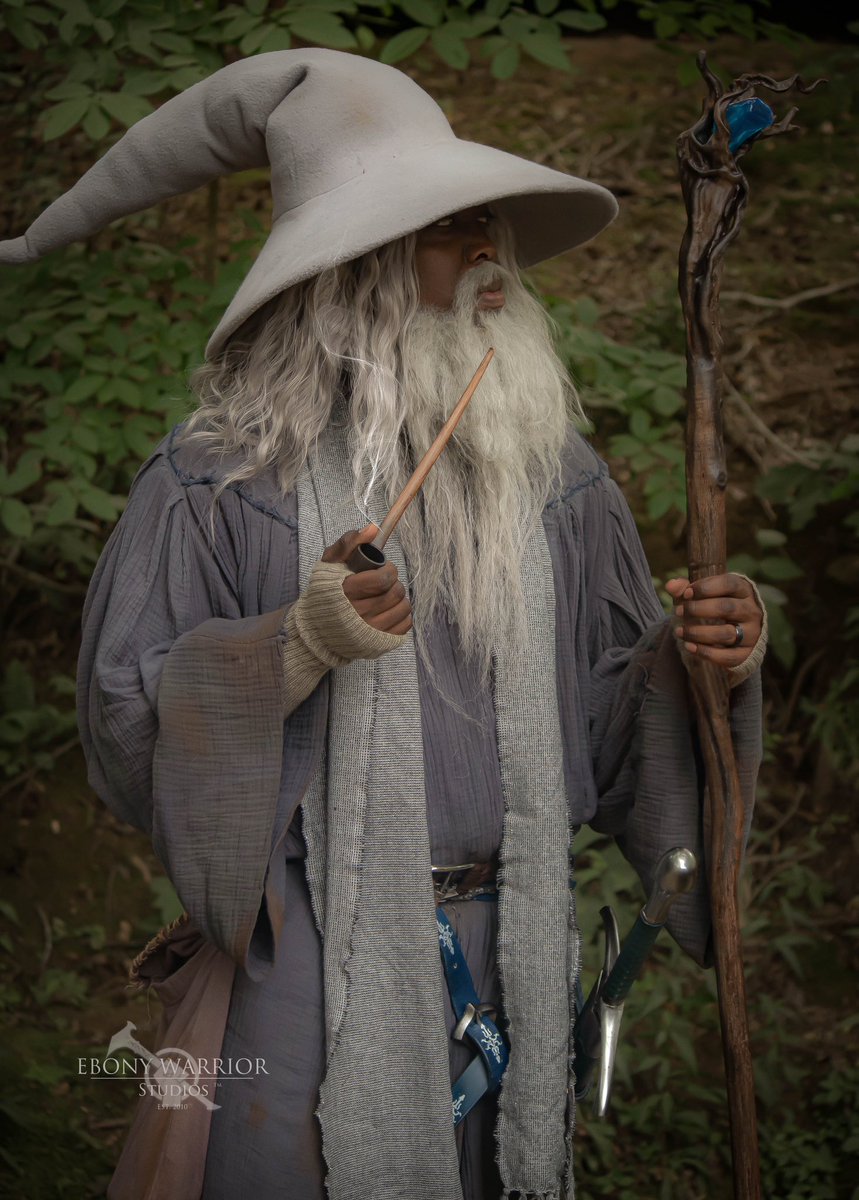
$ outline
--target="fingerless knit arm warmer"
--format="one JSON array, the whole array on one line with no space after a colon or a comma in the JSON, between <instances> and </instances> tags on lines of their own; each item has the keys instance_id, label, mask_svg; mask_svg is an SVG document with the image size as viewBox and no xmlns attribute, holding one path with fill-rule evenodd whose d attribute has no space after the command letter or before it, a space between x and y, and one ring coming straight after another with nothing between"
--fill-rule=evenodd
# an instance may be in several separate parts
<instances>
[{"instance_id":1,"label":"fingerless knit arm warmer","mask_svg":"<svg viewBox=\"0 0 859 1200\"><path fill-rule=\"evenodd\" d=\"M284 649L285 716L289 715L311 693L327 670L345 665L357 658L374 659L400 646L408 635L397 635L377 630L358 614L343 590L343 581L351 573L345 564L320 562L316 564L306 589L287 613L283 626L287 636Z\"/></svg>"}]
</instances>

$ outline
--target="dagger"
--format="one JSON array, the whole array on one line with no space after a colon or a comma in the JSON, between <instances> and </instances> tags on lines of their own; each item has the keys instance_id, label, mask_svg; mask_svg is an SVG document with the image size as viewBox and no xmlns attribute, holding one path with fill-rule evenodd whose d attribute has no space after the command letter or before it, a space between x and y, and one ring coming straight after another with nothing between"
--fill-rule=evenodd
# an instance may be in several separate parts
<instances>
[{"instance_id":1,"label":"dagger","mask_svg":"<svg viewBox=\"0 0 859 1200\"><path fill-rule=\"evenodd\" d=\"M578 1017L576 1034L577 1098L582 1099L590 1089L594 1071L598 1063L598 1084L594 1107L597 1116L603 1117L607 1113L611 1085L625 1001L667 919L671 906L677 898L691 891L697 879L697 860L692 850L676 847L664 853L658 862L651 892L622 948L619 943L617 923L611 908L607 906L600 910L607 939L603 967L593 988Z\"/></svg>"}]
</instances>

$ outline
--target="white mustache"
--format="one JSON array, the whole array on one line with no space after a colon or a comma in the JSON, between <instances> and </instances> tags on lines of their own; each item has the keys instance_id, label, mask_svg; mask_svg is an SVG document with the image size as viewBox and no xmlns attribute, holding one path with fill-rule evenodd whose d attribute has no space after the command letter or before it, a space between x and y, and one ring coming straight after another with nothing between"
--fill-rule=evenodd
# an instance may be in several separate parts
<instances>
[{"instance_id":1,"label":"white mustache","mask_svg":"<svg viewBox=\"0 0 859 1200\"><path fill-rule=\"evenodd\" d=\"M488 290L506 290L514 280L512 273L495 262L483 262L469 269L460 280L455 291L451 314L461 317L466 315L471 316L477 301L482 293Z\"/></svg>"}]
</instances>

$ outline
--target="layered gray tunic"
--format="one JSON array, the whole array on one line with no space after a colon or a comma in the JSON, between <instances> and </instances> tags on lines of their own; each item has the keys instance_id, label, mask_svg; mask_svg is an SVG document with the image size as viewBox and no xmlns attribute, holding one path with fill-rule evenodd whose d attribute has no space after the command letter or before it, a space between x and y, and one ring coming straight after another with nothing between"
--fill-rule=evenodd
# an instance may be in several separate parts
<instances>
[{"instance_id":1,"label":"layered gray tunic","mask_svg":"<svg viewBox=\"0 0 859 1200\"><path fill-rule=\"evenodd\" d=\"M326 741L327 679L285 723L280 689L284 611L298 597L298 526L294 493L284 497L265 479L225 491L210 526L212 488L218 467L170 436L140 469L125 512L100 559L86 605L79 675L80 726L93 788L118 816L149 832L186 908L206 939L237 964L223 1037L222 1056L265 1058L267 1074L221 1086L211 1127L203 1193L208 1200L322 1199L324 1174L315 1108L325 1061L320 947L305 880L300 802ZM563 477L543 516L555 582L558 705L564 739L564 771L572 821L615 834L646 882L659 854L671 844L701 845L699 787L682 670L627 506L600 460L578 436L571 433ZM500 846L503 808L492 695L481 690L460 651L455 627L441 621L429 634L431 666L418 660L428 822L433 862L486 861ZM467 902L448 906L482 999L498 1003L495 905ZM485 1098L460 1129L461 1175L465 1200L499 1195L492 1136L494 1103ZM755 676L733 693L735 731L744 783L751 790L759 756L759 682ZM706 960L709 931L705 896L701 892L676 907L672 932L699 961ZM179 813L185 830L189 808L199 814L199 836L191 845L176 833ZM450 1041L451 1076L465 1068L471 1053ZM406 1005L421 980L406 980L392 1004ZM448 1029L454 1022L445 996Z\"/></svg>"}]
</instances>

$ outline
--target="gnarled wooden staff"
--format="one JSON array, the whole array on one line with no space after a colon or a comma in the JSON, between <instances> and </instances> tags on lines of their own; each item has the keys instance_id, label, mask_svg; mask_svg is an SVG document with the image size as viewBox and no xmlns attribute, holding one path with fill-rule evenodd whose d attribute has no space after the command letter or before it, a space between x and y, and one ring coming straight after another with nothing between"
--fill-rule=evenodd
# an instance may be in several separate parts
<instances>
[{"instance_id":1,"label":"gnarled wooden staff","mask_svg":"<svg viewBox=\"0 0 859 1200\"><path fill-rule=\"evenodd\" d=\"M686 463L688 510L687 547L690 580L724 573L726 566L725 491L727 481L721 411L719 289L724 253L738 233L748 196L748 183L736 161L755 140L789 131L795 108L777 123L770 108L753 96L756 87L778 93L813 90L796 76L780 82L756 73L741 76L726 89L708 67L702 51L697 64L709 88L701 118L677 140L680 179L689 219L679 259L679 286L687 333L687 414ZM755 1098L739 922L737 889L746 814L731 740L727 674L716 665L695 658L691 663L691 686L706 774L705 823L709 835L708 878L712 909L715 961L731 1134L735 1200L759 1200L761 1194Z\"/></svg>"}]
</instances>

